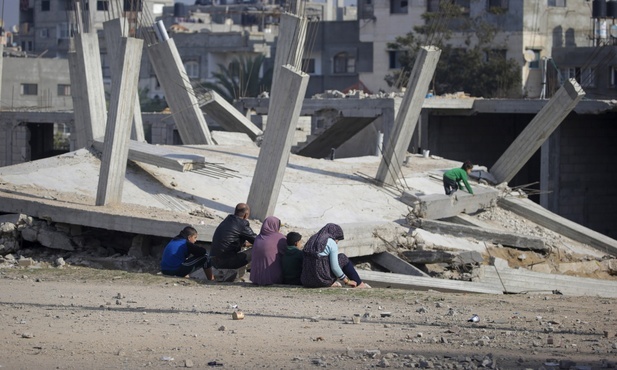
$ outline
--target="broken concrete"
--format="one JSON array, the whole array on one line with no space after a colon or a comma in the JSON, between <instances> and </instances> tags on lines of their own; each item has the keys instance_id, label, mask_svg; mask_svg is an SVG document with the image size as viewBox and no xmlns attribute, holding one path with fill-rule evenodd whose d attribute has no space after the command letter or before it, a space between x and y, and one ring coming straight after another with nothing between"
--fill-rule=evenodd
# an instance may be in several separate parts
<instances>
[{"instance_id":1,"label":"broken concrete","mask_svg":"<svg viewBox=\"0 0 617 370\"><path fill-rule=\"evenodd\" d=\"M419 49L419 53L417 57L409 79L407 90L397 114L393 132L384 150L383 158L376 175L377 181L389 185L393 185L402 178L400 168L402 165L419 117L425 97L434 74L441 52L438 48L431 46L427 46Z\"/></svg>"},{"instance_id":2,"label":"broken concrete","mask_svg":"<svg viewBox=\"0 0 617 370\"><path fill-rule=\"evenodd\" d=\"M226 130L232 132L238 132L247 134L252 140L256 140L259 136L263 135L263 132L245 116L238 111L234 106L229 103L217 93L213 90L209 90L199 97L200 99L201 108L207 115L211 117L222 127Z\"/></svg>"},{"instance_id":3,"label":"broken concrete","mask_svg":"<svg viewBox=\"0 0 617 370\"><path fill-rule=\"evenodd\" d=\"M364 282L368 282L372 287L380 287L406 289L421 290L432 290L442 292L461 293L503 294L503 289L491 283L481 282L471 282L430 278L391 273L387 273L363 270L357 271Z\"/></svg>"},{"instance_id":4,"label":"broken concrete","mask_svg":"<svg viewBox=\"0 0 617 370\"><path fill-rule=\"evenodd\" d=\"M613 281L585 278L555 274L550 274L535 272L524 269L512 269L501 265L500 267L492 266L481 266L478 276L473 280L485 284L492 284L495 289L501 289L506 293L531 294L559 294L577 296L595 296L611 298L617 298L617 283Z\"/></svg>"},{"instance_id":5,"label":"broken concrete","mask_svg":"<svg viewBox=\"0 0 617 370\"><path fill-rule=\"evenodd\" d=\"M490 173L496 178L498 182L507 182L511 181L524 165L549 137L552 133L585 95L586 94L574 78L564 81L563 85L533 119L490 169Z\"/></svg>"},{"instance_id":6,"label":"broken concrete","mask_svg":"<svg viewBox=\"0 0 617 370\"><path fill-rule=\"evenodd\" d=\"M408 190L404 190L401 196L401 201L409 206L413 207L413 212L417 217L429 219L441 219L455 216L461 213L471 214L479 210L489 208L495 206L499 193L493 189L474 186L474 195L461 191L457 191L451 196L443 194L426 194L412 189Z\"/></svg>"},{"instance_id":7,"label":"broken concrete","mask_svg":"<svg viewBox=\"0 0 617 370\"><path fill-rule=\"evenodd\" d=\"M413 226L432 232L440 234L446 234L465 238L473 238L477 240L489 242L522 249L526 249L543 252L547 252L551 249L545 245L543 240L539 238L530 237L498 230L493 230L472 226L457 225L447 222L425 219L417 219L413 221Z\"/></svg>"},{"instance_id":8,"label":"broken concrete","mask_svg":"<svg viewBox=\"0 0 617 370\"><path fill-rule=\"evenodd\" d=\"M371 260L375 263L388 270L393 273L416 276L423 277L431 277L420 269L411 264L388 252L375 253L377 254L372 255Z\"/></svg>"},{"instance_id":9,"label":"broken concrete","mask_svg":"<svg viewBox=\"0 0 617 370\"><path fill-rule=\"evenodd\" d=\"M499 206L522 216L529 220L565 236L589 245L608 254L617 255L617 241L564 218L545 209L530 200L512 197L505 197L498 200Z\"/></svg>"}]
</instances>

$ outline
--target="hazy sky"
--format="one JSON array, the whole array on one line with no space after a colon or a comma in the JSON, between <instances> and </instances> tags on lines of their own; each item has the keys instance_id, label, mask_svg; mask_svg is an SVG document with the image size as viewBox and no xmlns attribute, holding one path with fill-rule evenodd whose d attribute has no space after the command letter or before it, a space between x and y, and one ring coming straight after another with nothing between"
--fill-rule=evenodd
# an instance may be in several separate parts
<instances>
[{"instance_id":1,"label":"hazy sky","mask_svg":"<svg viewBox=\"0 0 617 370\"><path fill-rule=\"evenodd\" d=\"M0 0L0 16L5 22L7 29L11 29L11 27L18 24L18 12L19 0Z\"/></svg>"}]
</instances>

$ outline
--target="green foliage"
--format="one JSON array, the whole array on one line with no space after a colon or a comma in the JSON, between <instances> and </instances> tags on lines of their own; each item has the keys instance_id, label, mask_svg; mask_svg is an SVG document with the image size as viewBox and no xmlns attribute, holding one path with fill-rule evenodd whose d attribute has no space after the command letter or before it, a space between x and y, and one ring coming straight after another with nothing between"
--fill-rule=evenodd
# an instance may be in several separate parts
<instances>
[{"instance_id":1,"label":"green foliage","mask_svg":"<svg viewBox=\"0 0 617 370\"><path fill-rule=\"evenodd\" d=\"M68 151L70 149L70 145L68 137L63 134L62 132L55 132L53 138L53 149L56 150L64 150Z\"/></svg>"},{"instance_id":2,"label":"green foliage","mask_svg":"<svg viewBox=\"0 0 617 370\"><path fill-rule=\"evenodd\" d=\"M505 57L505 45L494 45L493 40L497 31L496 27L481 18L470 18L462 12L462 8L452 3L440 2L440 11L423 13L424 25L414 27L413 31L405 35L397 37L394 42L388 45L389 50L401 50L399 61L403 68L387 75L385 79L390 86L401 87L406 85L420 47L430 45L440 48L442 52L434 75L432 87L435 94L453 93L463 91L477 97L514 97L520 95L520 67L516 61ZM455 31L459 35L464 35L462 42L465 48L456 48L450 43Z\"/></svg>"},{"instance_id":3,"label":"green foliage","mask_svg":"<svg viewBox=\"0 0 617 370\"><path fill-rule=\"evenodd\" d=\"M225 99L230 102L242 97L256 97L261 93L265 91L269 91L272 80L272 69L265 70L261 78L260 73L264 65L265 59L265 55L259 55L254 57L239 56L233 60L226 66L218 63L219 71L212 74L216 82L212 83L204 83L203 87L214 90Z\"/></svg>"},{"instance_id":4,"label":"green foliage","mask_svg":"<svg viewBox=\"0 0 617 370\"><path fill-rule=\"evenodd\" d=\"M160 112L164 110L167 106L167 104L165 100L158 97L150 98L148 96L149 91L148 87L143 89L139 89L138 93L141 111L144 112Z\"/></svg>"}]
</instances>

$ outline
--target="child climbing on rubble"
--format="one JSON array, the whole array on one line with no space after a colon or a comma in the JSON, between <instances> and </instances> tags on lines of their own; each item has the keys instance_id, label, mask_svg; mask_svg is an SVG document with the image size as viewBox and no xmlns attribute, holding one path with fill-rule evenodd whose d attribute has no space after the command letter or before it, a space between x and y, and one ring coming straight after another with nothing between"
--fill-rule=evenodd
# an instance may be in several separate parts
<instances>
[{"instance_id":1,"label":"child climbing on rubble","mask_svg":"<svg viewBox=\"0 0 617 370\"><path fill-rule=\"evenodd\" d=\"M470 194L474 195L473 191L468 181L468 176L473 168L473 164L469 161L465 161L461 167L452 169L445 172L443 176L443 183L446 195L450 195L457 191L460 188L462 188L461 181L463 182L466 189Z\"/></svg>"}]
</instances>

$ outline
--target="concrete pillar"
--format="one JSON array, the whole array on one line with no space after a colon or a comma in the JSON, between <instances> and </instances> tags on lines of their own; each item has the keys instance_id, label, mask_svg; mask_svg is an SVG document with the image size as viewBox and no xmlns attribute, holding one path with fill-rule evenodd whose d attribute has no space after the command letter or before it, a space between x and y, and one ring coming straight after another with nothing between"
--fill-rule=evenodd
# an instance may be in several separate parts
<instances>
[{"instance_id":1,"label":"concrete pillar","mask_svg":"<svg viewBox=\"0 0 617 370\"><path fill-rule=\"evenodd\" d=\"M570 79L569 81L565 81L563 85L545 105L490 169L490 172L498 182L509 182L540 147L544 143L563 120L574 108L580 100L584 97L585 93L575 79Z\"/></svg>"},{"instance_id":2,"label":"concrete pillar","mask_svg":"<svg viewBox=\"0 0 617 370\"><path fill-rule=\"evenodd\" d=\"M541 192L540 197L540 205L544 208L558 214L559 197L560 189L559 183L560 173L560 149L561 129L558 127L550 136L548 140L543 143L541 147L541 164L540 187Z\"/></svg>"},{"instance_id":3,"label":"concrete pillar","mask_svg":"<svg viewBox=\"0 0 617 370\"><path fill-rule=\"evenodd\" d=\"M203 94L203 101L201 108L206 114L214 120L227 131L246 133L253 141L264 132L253 124L246 116L242 114L231 104L214 91L211 90Z\"/></svg>"},{"instance_id":4,"label":"concrete pillar","mask_svg":"<svg viewBox=\"0 0 617 370\"><path fill-rule=\"evenodd\" d=\"M272 85L272 91L271 96L277 91L274 89L281 67L287 65L291 65L297 68L301 66L302 57L304 48L304 44L306 36L307 19L290 13L283 13L280 18L279 31L279 38L276 45L276 52L273 70ZM272 98L270 101L270 108L272 108Z\"/></svg>"},{"instance_id":5,"label":"concrete pillar","mask_svg":"<svg viewBox=\"0 0 617 370\"><path fill-rule=\"evenodd\" d=\"M2 125L0 125L0 153L2 153L2 156L0 156L0 167L10 165L10 155L11 139L10 135L11 131L11 122L2 122Z\"/></svg>"},{"instance_id":6,"label":"concrete pillar","mask_svg":"<svg viewBox=\"0 0 617 370\"><path fill-rule=\"evenodd\" d=\"M167 39L156 44L150 45L147 49L150 61L153 66L158 79L165 92L165 98L170 108L182 141L184 145L197 144L214 144L211 137L207 124L197 98L191 84L173 39Z\"/></svg>"},{"instance_id":7,"label":"concrete pillar","mask_svg":"<svg viewBox=\"0 0 617 370\"><path fill-rule=\"evenodd\" d=\"M121 17L110 20L103 23L107 50L111 63L111 73L112 77L120 73L119 69L122 67L119 64L120 58L118 54L118 48L122 38L124 37L128 37L128 23L125 18ZM133 140L141 142L146 142L145 137L139 98L139 93L136 89L135 109L135 112L133 116L131 138Z\"/></svg>"},{"instance_id":8,"label":"concrete pillar","mask_svg":"<svg viewBox=\"0 0 617 370\"><path fill-rule=\"evenodd\" d=\"M417 124L418 120L427 91L434 74L435 69L441 53L441 50L433 46L426 46L421 48L410 76L408 85L399 110L396 116L395 127L384 151L384 155L380 163L376 177L379 182L389 185L395 185L401 174L400 170Z\"/></svg>"},{"instance_id":9,"label":"concrete pillar","mask_svg":"<svg viewBox=\"0 0 617 370\"><path fill-rule=\"evenodd\" d=\"M136 97L143 44L143 40L132 38L122 38L119 50L119 63L121 67L120 74L115 75L112 79L112 86L110 108L104 142L105 146L103 152L96 199L96 205L101 206L121 203L122 191L127 163L129 148L131 125L135 111L134 107Z\"/></svg>"},{"instance_id":10,"label":"concrete pillar","mask_svg":"<svg viewBox=\"0 0 617 370\"><path fill-rule=\"evenodd\" d=\"M296 123L299 117L309 78L307 74L285 65L280 72L276 91L285 92L273 95L270 103L272 108L268 117L268 125L264 137L250 189L247 202L251 208L251 217L262 220L274 213L276 205L294 137Z\"/></svg>"},{"instance_id":11,"label":"concrete pillar","mask_svg":"<svg viewBox=\"0 0 617 370\"><path fill-rule=\"evenodd\" d=\"M2 78L3 62L3 55L4 45L0 44L0 93L2 90Z\"/></svg>"},{"instance_id":12,"label":"concrete pillar","mask_svg":"<svg viewBox=\"0 0 617 370\"><path fill-rule=\"evenodd\" d=\"M77 60L76 74L71 73L71 87L81 85L83 90L82 100L84 117L82 122L88 142L105 136L105 126L107 119L107 114L101 62L98 38L97 33L77 33L75 37L75 45ZM72 80L75 74L76 80ZM91 143L86 143L85 147ZM81 123L77 122L77 126Z\"/></svg>"},{"instance_id":13,"label":"concrete pillar","mask_svg":"<svg viewBox=\"0 0 617 370\"><path fill-rule=\"evenodd\" d=\"M87 91L84 84L78 83L83 72L79 70L79 64L76 52L72 51L67 54L68 58L71 87L75 125L74 124L75 129L71 133L71 137L75 142L76 150L88 146L88 135L85 123L89 121L86 118L88 110L87 107L87 103L84 98L87 96Z\"/></svg>"}]
</instances>

